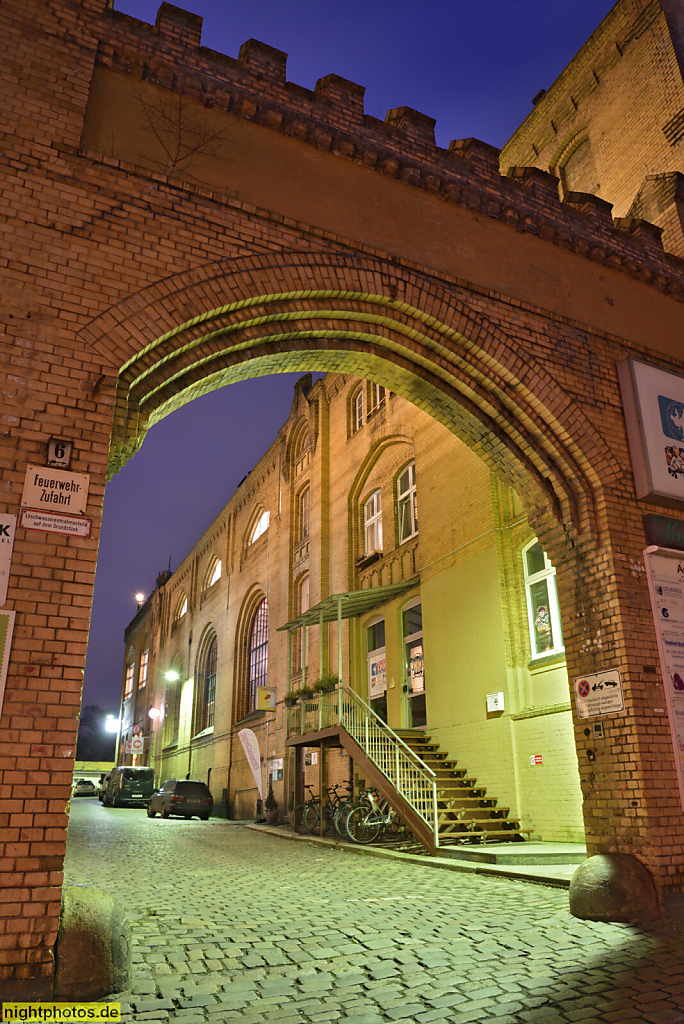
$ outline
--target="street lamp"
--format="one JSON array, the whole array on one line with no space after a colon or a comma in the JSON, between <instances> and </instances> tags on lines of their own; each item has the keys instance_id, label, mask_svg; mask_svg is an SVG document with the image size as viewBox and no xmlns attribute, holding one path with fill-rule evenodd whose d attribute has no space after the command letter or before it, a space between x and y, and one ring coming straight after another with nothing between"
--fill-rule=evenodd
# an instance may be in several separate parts
<instances>
[{"instance_id":1,"label":"street lamp","mask_svg":"<svg viewBox=\"0 0 684 1024\"><path fill-rule=\"evenodd\" d=\"M119 718L112 714L107 714L105 721L105 731L110 733L114 733L118 732L119 727L120 723Z\"/></svg>"},{"instance_id":2,"label":"street lamp","mask_svg":"<svg viewBox=\"0 0 684 1024\"><path fill-rule=\"evenodd\" d=\"M176 670L172 669L165 672L164 677L168 682L176 682L180 677L180 673Z\"/></svg>"},{"instance_id":3,"label":"street lamp","mask_svg":"<svg viewBox=\"0 0 684 1024\"><path fill-rule=\"evenodd\" d=\"M154 720L160 719L161 714L161 710L156 707L151 707L148 712L149 717Z\"/></svg>"},{"instance_id":4,"label":"street lamp","mask_svg":"<svg viewBox=\"0 0 684 1024\"><path fill-rule=\"evenodd\" d=\"M140 608L145 599L145 593L139 592L135 594L135 599L137 603L138 609Z\"/></svg>"}]
</instances>

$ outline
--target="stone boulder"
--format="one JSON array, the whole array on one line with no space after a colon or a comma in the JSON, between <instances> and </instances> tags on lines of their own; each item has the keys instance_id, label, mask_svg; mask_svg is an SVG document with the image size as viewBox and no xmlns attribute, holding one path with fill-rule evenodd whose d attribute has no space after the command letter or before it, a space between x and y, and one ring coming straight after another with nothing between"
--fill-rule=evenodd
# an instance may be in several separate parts
<instances>
[{"instance_id":1,"label":"stone boulder","mask_svg":"<svg viewBox=\"0 0 684 1024\"><path fill-rule=\"evenodd\" d=\"M570 912L577 918L596 921L633 923L655 920L661 916L656 889L651 875L646 867L636 857L626 854L610 853L593 855L577 868L572 878L570 888Z\"/></svg>"},{"instance_id":2,"label":"stone boulder","mask_svg":"<svg viewBox=\"0 0 684 1024\"><path fill-rule=\"evenodd\" d=\"M130 926L122 906L108 893L96 888L78 885L64 885L60 921L57 941L54 949L55 961L54 995L76 1001L86 1001L124 990L130 986L131 974L131 941Z\"/></svg>"}]
</instances>

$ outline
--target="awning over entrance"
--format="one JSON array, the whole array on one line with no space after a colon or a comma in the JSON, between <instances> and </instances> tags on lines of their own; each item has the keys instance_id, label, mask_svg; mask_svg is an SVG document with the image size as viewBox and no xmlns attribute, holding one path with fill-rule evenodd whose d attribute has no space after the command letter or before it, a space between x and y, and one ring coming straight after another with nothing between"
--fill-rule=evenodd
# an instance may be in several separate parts
<instances>
[{"instance_id":1,"label":"awning over entrance","mask_svg":"<svg viewBox=\"0 0 684 1024\"><path fill-rule=\"evenodd\" d=\"M362 615L398 596L418 585L419 580L414 578L400 583L332 595L278 628L278 631L288 631L288 693L290 689L291 665L291 639L295 630L303 629L303 646L305 650L307 626L316 625L321 626L332 621L338 621L338 679L342 679L342 637L341 624L342 620ZM319 675L323 676L323 645L320 644L320 654ZM302 687L306 680L306 667L302 665Z\"/></svg>"},{"instance_id":2,"label":"awning over entrance","mask_svg":"<svg viewBox=\"0 0 684 1024\"><path fill-rule=\"evenodd\" d=\"M378 606L391 600L419 584L417 578L399 583L332 595L278 628L278 631L291 631L306 626L326 623L331 621L352 618L365 614Z\"/></svg>"}]
</instances>

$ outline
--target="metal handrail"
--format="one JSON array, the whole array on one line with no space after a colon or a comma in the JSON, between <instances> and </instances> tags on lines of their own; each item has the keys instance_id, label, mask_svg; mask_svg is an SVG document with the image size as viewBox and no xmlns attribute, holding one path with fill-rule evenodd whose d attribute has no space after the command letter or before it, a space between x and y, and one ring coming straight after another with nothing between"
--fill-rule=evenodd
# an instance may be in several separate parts
<instances>
[{"instance_id":1,"label":"metal handrail","mask_svg":"<svg viewBox=\"0 0 684 1024\"><path fill-rule=\"evenodd\" d=\"M373 710L361 697L341 681L336 690L303 699L298 707L290 710L295 713L288 716L288 735L314 732L337 725L344 727L378 769L432 831L435 847L439 847L436 774Z\"/></svg>"}]
</instances>

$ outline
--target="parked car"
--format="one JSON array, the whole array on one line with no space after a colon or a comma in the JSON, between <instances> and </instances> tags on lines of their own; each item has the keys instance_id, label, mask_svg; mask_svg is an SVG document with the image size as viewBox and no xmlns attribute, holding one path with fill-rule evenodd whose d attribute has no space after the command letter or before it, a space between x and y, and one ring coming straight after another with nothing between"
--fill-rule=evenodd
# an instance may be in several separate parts
<instances>
[{"instance_id":1,"label":"parked car","mask_svg":"<svg viewBox=\"0 0 684 1024\"><path fill-rule=\"evenodd\" d=\"M98 799L101 801L103 800L104 791L109 778L110 772L101 774L98 785L97 790Z\"/></svg>"},{"instance_id":2,"label":"parked car","mask_svg":"<svg viewBox=\"0 0 684 1024\"><path fill-rule=\"evenodd\" d=\"M74 782L73 789L73 796L91 797L96 795L96 788L94 783L90 780L83 779L79 779Z\"/></svg>"},{"instance_id":3,"label":"parked car","mask_svg":"<svg viewBox=\"0 0 684 1024\"><path fill-rule=\"evenodd\" d=\"M142 806L146 805L154 789L154 770L148 767L119 766L111 770L103 788L101 799L104 806Z\"/></svg>"},{"instance_id":4,"label":"parked car","mask_svg":"<svg viewBox=\"0 0 684 1024\"><path fill-rule=\"evenodd\" d=\"M163 819L172 816L179 816L188 819L195 815L204 820L208 819L213 809L213 798L207 785L201 781L170 779L163 784L160 789L154 791L148 803L147 810L148 817L155 817L158 812Z\"/></svg>"}]
</instances>

